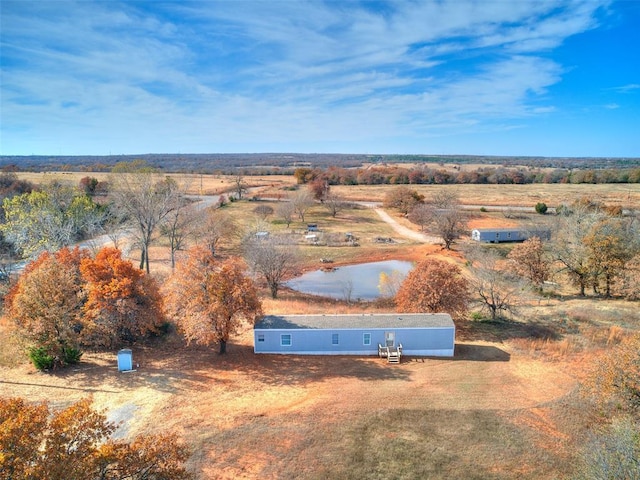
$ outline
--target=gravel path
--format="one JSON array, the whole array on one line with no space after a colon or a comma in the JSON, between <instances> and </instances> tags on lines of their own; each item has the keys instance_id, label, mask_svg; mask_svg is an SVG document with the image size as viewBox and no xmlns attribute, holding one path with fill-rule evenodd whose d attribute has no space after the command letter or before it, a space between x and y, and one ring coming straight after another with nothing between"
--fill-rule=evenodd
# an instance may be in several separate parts
<instances>
[{"instance_id":1,"label":"gravel path","mask_svg":"<svg viewBox=\"0 0 640 480\"><path fill-rule=\"evenodd\" d=\"M440 237L426 235L412 230L399 224L399 223L383 210L379 208L374 208L375 212L379 215L379 217L393 228L395 232L404 237L413 240L426 243L441 243L442 241Z\"/></svg>"}]
</instances>

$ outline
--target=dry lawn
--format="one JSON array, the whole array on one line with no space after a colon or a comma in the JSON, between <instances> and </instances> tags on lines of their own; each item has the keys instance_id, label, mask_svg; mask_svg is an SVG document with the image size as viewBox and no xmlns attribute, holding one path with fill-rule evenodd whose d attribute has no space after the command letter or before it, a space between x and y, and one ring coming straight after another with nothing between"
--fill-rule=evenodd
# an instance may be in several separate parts
<instances>
[{"instance_id":1,"label":"dry lawn","mask_svg":"<svg viewBox=\"0 0 640 480\"><path fill-rule=\"evenodd\" d=\"M561 458L550 465L531 453L529 443L544 433L518 423L520 415L559 401L571 393L576 381L557 364L514 355L508 345L482 341L458 343L455 359L407 359L399 366L390 366L378 358L338 357L305 357L253 355L249 329L230 346L228 355L220 357L212 349L184 347L177 338L164 339L160 344L133 347L135 362L141 363L136 372L117 373L114 354L87 354L78 367L55 374L37 373L27 364L2 369L2 394L64 406L90 394L96 407L106 409L110 419L123 421L120 434L177 430L194 448L191 465L203 478L383 478L391 462L398 475L394 478L505 478L553 478L561 464ZM555 459L557 452L550 448L543 456Z\"/></svg>"}]
</instances>

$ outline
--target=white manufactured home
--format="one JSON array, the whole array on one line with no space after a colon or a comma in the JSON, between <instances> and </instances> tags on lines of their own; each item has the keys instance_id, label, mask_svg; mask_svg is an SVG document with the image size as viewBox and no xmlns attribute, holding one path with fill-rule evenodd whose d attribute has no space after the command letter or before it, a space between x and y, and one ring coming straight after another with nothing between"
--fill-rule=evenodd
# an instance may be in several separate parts
<instances>
[{"instance_id":1,"label":"white manufactured home","mask_svg":"<svg viewBox=\"0 0 640 480\"><path fill-rule=\"evenodd\" d=\"M546 229L533 229L511 228L487 228L485 229L476 229L472 230L471 239L476 241L488 243L521 242L534 237L538 237L542 240L550 240L550 231Z\"/></svg>"},{"instance_id":2,"label":"white manufactured home","mask_svg":"<svg viewBox=\"0 0 640 480\"><path fill-rule=\"evenodd\" d=\"M431 314L388 313L383 314L307 315L271 315L263 317L254 327L254 353L312 355L379 355L382 349L400 349L403 355L418 356L437 356L450 357L454 355L455 333L455 326L450 315L445 313Z\"/></svg>"}]
</instances>

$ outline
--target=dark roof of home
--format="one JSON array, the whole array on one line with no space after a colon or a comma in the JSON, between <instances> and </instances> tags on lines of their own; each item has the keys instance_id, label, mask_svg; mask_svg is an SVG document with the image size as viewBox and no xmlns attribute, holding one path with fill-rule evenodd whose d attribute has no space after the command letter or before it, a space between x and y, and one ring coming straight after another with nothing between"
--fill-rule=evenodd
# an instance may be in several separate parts
<instances>
[{"instance_id":1,"label":"dark roof of home","mask_svg":"<svg viewBox=\"0 0 640 480\"><path fill-rule=\"evenodd\" d=\"M440 328L455 327L450 315L445 313L430 314L426 313L388 313L384 314L348 314L326 315L267 315L255 324L255 329L338 329L413 328Z\"/></svg>"}]
</instances>

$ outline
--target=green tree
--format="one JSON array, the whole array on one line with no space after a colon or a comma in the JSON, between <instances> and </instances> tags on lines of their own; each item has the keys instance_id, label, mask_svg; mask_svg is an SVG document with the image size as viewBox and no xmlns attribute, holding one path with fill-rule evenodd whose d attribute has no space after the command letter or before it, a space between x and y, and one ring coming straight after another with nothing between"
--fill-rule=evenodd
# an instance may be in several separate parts
<instances>
[{"instance_id":1,"label":"green tree","mask_svg":"<svg viewBox=\"0 0 640 480\"><path fill-rule=\"evenodd\" d=\"M535 204L535 210L538 214L542 214L543 215L547 212L548 208L546 204L547 203L539 202Z\"/></svg>"},{"instance_id":2,"label":"green tree","mask_svg":"<svg viewBox=\"0 0 640 480\"><path fill-rule=\"evenodd\" d=\"M94 232L105 218L104 209L96 204L87 195L70 194L68 190L56 186L47 191L35 191L5 199L3 205L6 221L0 225L0 229L7 240L11 242L22 255L26 257L34 255L46 250L53 251L70 244Z\"/></svg>"}]
</instances>

